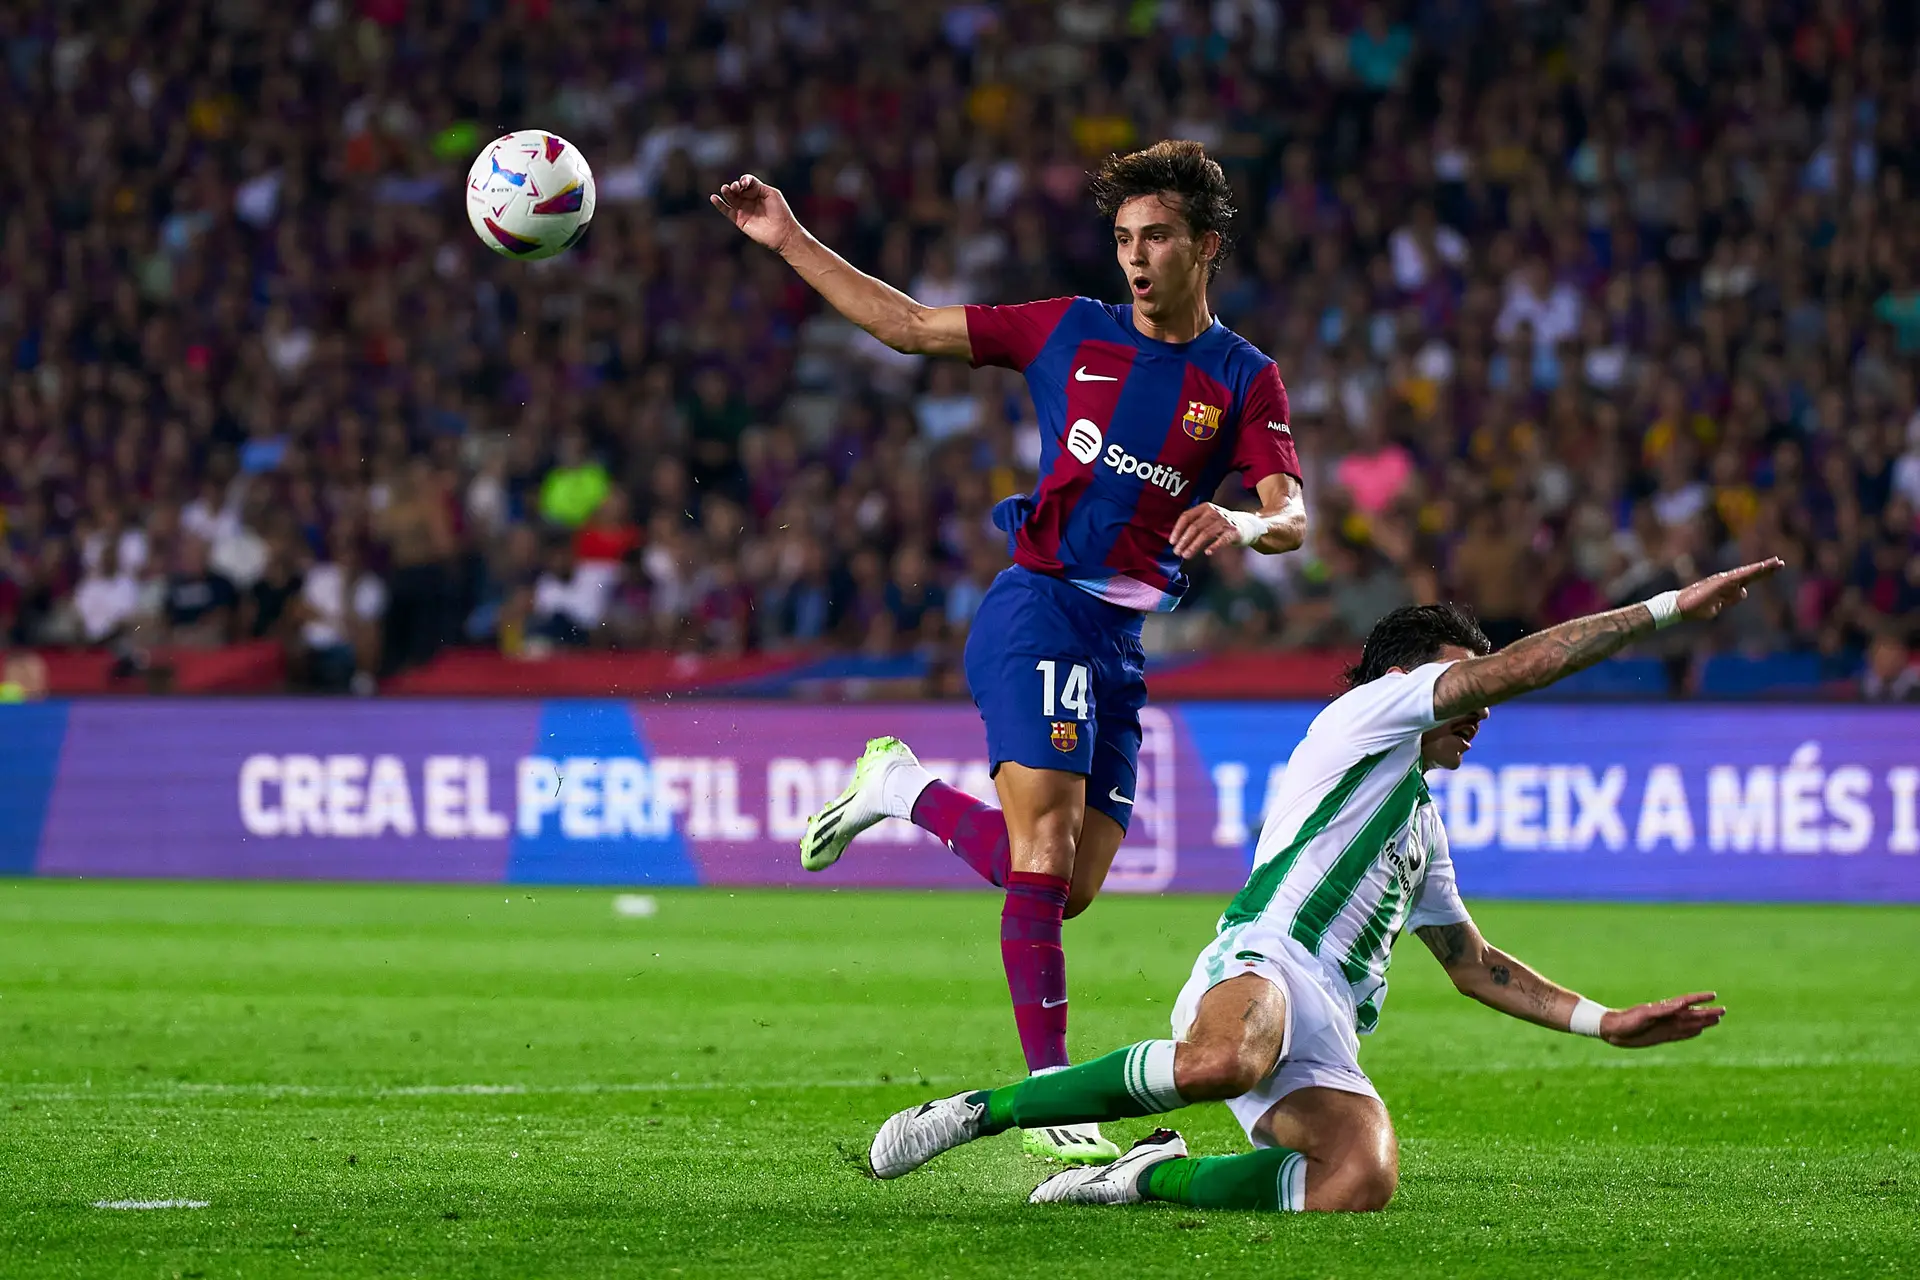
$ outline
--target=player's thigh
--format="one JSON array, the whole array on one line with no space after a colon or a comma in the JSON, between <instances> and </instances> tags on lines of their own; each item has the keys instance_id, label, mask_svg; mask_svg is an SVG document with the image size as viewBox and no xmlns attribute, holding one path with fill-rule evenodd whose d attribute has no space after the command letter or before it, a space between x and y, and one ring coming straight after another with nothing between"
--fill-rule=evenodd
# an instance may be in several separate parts
<instances>
[{"instance_id":1,"label":"player's thigh","mask_svg":"<svg viewBox=\"0 0 1920 1280\"><path fill-rule=\"evenodd\" d=\"M1311 1161L1307 1186L1308 1210L1362 1210L1383 1208L1397 1186L1398 1170L1397 1138L1384 1104L1376 1097L1325 1087L1304 1087L1288 1093L1269 1109L1254 1130L1256 1139L1305 1153Z\"/></svg>"},{"instance_id":2,"label":"player's thigh","mask_svg":"<svg viewBox=\"0 0 1920 1280\"><path fill-rule=\"evenodd\" d=\"M1003 760L994 773L994 783L1007 826L1010 870L1018 872L1049 875L1071 880L1075 873L1076 854L1085 818L1085 776L1056 769L1033 768L1011 760Z\"/></svg>"},{"instance_id":3,"label":"player's thigh","mask_svg":"<svg viewBox=\"0 0 1920 1280\"><path fill-rule=\"evenodd\" d=\"M1190 1101L1228 1099L1252 1091L1271 1073L1283 1050L1289 1022L1287 993L1283 987L1260 974L1246 973L1220 981L1205 991L1175 1053L1176 1089Z\"/></svg>"}]
</instances>

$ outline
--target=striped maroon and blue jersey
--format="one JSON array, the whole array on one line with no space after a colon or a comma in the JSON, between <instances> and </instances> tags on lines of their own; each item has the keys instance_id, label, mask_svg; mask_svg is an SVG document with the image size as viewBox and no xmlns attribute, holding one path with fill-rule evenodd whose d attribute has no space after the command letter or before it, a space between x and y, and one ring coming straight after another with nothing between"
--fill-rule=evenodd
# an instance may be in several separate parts
<instances>
[{"instance_id":1,"label":"striped maroon and blue jersey","mask_svg":"<svg viewBox=\"0 0 1920 1280\"><path fill-rule=\"evenodd\" d=\"M1250 486L1273 474L1301 475L1289 422L1287 395L1274 362L1218 321L1188 344L1174 344L1146 337L1134 329L1130 308L1080 297L966 309L973 364L1016 368L1026 376L1038 416L1042 445L1039 483L1033 494L1008 499L994 510L994 523L1009 533L1013 560L1028 569L1063 579L1117 605L1144 611L1171 611L1188 586L1169 541L1180 513L1210 498L1228 472L1241 471Z\"/></svg>"}]
</instances>

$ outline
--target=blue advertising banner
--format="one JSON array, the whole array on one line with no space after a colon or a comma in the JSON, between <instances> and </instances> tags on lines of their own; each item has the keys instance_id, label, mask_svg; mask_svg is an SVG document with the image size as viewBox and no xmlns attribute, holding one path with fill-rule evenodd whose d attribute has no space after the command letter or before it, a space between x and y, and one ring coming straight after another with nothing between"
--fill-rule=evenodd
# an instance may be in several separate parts
<instances>
[{"instance_id":1,"label":"blue advertising banner","mask_svg":"<svg viewBox=\"0 0 1920 1280\"><path fill-rule=\"evenodd\" d=\"M599 701L156 701L152 699L0 706L0 874L974 888L979 882L933 838L901 821L882 822L825 876L802 873L795 848L807 814L839 790L866 738L887 732L907 739L937 774L983 797L991 793L978 717L968 705L838 706L713 702L684 705ZM1920 709L1720 705L1572 706L1525 702L1495 710L1461 769L1429 775L1468 897L1652 900L1920 902ZM1108 891L1233 893L1246 875L1266 802L1319 706L1305 703L1208 703L1147 708L1134 821L1108 881Z\"/></svg>"},{"instance_id":2,"label":"blue advertising banner","mask_svg":"<svg viewBox=\"0 0 1920 1280\"><path fill-rule=\"evenodd\" d=\"M1920 791L1920 712L1896 708L1675 705L1596 707L1528 703L1495 709L1460 769L1429 774L1465 892L1476 896L1670 900L1920 901L1920 825L1916 825L1916 793ZM1179 713L1213 781L1220 842L1239 842L1258 830L1262 804L1317 707L1184 706Z\"/></svg>"}]
</instances>

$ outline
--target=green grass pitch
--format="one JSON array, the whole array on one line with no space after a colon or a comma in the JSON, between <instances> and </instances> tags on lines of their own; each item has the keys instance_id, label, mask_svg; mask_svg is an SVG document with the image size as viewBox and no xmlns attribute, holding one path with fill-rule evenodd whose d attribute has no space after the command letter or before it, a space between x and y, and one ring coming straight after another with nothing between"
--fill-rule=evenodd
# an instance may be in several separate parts
<instances>
[{"instance_id":1,"label":"green grass pitch","mask_svg":"<svg viewBox=\"0 0 1920 1280\"><path fill-rule=\"evenodd\" d=\"M873 1127L899 1106L1021 1070L997 958L997 899L983 894L663 892L653 918L615 918L610 890L0 882L0 1274L26 1276L1135 1276L1911 1275L1920 1270L1920 964L1920 911L1864 908L1481 905L1488 936L1591 995L1616 1002L1717 987L1732 1012L1705 1040L1634 1054L1516 1024L1453 995L1417 941L1403 946L1385 1018L1362 1055L1393 1111L1402 1143L1402 1189L1384 1215L1341 1217L1028 1207L1023 1196L1043 1175L1011 1135L975 1145L893 1185L866 1178L858 1165ZM1067 929L1077 1055L1167 1034L1166 1013L1220 902L1111 897ZM1223 1108L1201 1106L1172 1117L1199 1153L1241 1149L1244 1141ZM204 1200L204 1209L116 1210L95 1201ZM1114 1125L1125 1142L1151 1125Z\"/></svg>"}]
</instances>

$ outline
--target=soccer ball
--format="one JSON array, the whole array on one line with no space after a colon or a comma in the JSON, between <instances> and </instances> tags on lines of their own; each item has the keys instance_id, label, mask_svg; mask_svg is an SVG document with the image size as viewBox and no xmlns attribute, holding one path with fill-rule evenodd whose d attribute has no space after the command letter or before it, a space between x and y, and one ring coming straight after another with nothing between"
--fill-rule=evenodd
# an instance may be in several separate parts
<instances>
[{"instance_id":1,"label":"soccer ball","mask_svg":"<svg viewBox=\"0 0 1920 1280\"><path fill-rule=\"evenodd\" d=\"M484 148L470 169L465 193L470 224L483 243L501 255L522 260L537 260L557 255L577 243L584 234L595 210L595 184L590 168L579 150L561 137L539 130L520 130L501 137Z\"/></svg>"}]
</instances>

